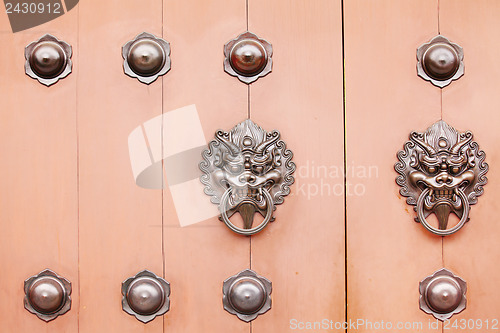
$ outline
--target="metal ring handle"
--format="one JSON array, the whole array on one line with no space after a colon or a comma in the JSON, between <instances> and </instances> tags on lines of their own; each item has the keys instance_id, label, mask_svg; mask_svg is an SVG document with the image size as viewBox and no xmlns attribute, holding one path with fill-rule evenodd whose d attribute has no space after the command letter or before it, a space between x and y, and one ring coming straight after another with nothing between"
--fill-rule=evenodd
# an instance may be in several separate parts
<instances>
[{"instance_id":1,"label":"metal ring handle","mask_svg":"<svg viewBox=\"0 0 500 333\"><path fill-rule=\"evenodd\" d=\"M425 218L423 210L423 201L430 191L427 187L421 194L418 199L417 204L417 215L420 222L426 229L434 234L441 236L445 236L450 235L456 232L463 227L463 226L467 221L469 213L469 203L467 197L463 191L459 190L457 192L463 204L463 213L461 218L458 224L452 228L444 230L437 229L428 224Z\"/></svg>"},{"instance_id":2,"label":"metal ring handle","mask_svg":"<svg viewBox=\"0 0 500 333\"><path fill-rule=\"evenodd\" d=\"M263 188L262 191L267 204L267 212L263 222L254 228L248 229L243 229L238 227L231 223L227 215L227 211L226 207L230 193L232 193L231 189L226 190L223 195L221 199L220 208L221 216L223 221L229 229L238 234L248 236L255 234L259 232L265 228L272 218L273 209L274 207L271 195L269 193L266 189Z\"/></svg>"}]
</instances>

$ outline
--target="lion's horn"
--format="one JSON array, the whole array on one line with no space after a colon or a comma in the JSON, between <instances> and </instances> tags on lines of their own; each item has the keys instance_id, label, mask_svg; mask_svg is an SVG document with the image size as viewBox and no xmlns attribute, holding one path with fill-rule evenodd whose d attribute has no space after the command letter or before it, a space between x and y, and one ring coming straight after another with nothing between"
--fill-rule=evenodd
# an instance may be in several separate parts
<instances>
[{"instance_id":1,"label":"lion's horn","mask_svg":"<svg viewBox=\"0 0 500 333\"><path fill-rule=\"evenodd\" d=\"M468 143L472 140L472 135L468 135L466 139L458 142L451 148L451 153L454 154L458 154L462 148L462 147Z\"/></svg>"},{"instance_id":2,"label":"lion's horn","mask_svg":"<svg viewBox=\"0 0 500 333\"><path fill-rule=\"evenodd\" d=\"M217 139L219 139L229 150L231 154L231 155L235 156L238 155L239 151L238 147L234 144L228 140L224 137L224 132L222 131L218 131L216 134Z\"/></svg>"},{"instance_id":3,"label":"lion's horn","mask_svg":"<svg viewBox=\"0 0 500 333\"><path fill-rule=\"evenodd\" d=\"M272 138L268 140L263 142L256 147L256 152L260 154L266 150L268 146L269 146L279 140L279 132L275 131L273 131L272 136Z\"/></svg>"},{"instance_id":4,"label":"lion's horn","mask_svg":"<svg viewBox=\"0 0 500 333\"><path fill-rule=\"evenodd\" d=\"M432 156L432 155L436 154L436 152L434 148L430 145L424 141L419 139L415 132L411 134L411 139L424 149L428 154Z\"/></svg>"}]
</instances>

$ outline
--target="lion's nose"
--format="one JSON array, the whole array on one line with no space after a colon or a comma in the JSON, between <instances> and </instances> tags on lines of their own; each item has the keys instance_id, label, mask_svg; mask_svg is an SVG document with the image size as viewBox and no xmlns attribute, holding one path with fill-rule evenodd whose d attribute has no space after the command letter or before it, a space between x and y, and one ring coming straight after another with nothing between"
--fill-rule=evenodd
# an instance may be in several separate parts
<instances>
[{"instance_id":1,"label":"lion's nose","mask_svg":"<svg viewBox=\"0 0 500 333\"><path fill-rule=\"evenodd\" d=\"M451 184L453 180L453 179L448 173L444 172L440 174L436 177L436 182L440 184L446 183L447 184Z\"/></svg>"},{"instance_id":2,"label":"lion's nose","mask_svg":"<svg viewBox=\"0 0 500 333\"><path fill-rule=\"evenodd\" d=\"M239 181L243 183L254 183L256 181L256 177L253 174L249 173L244 173L239 177Z\"/></svg>"}]
</instances>

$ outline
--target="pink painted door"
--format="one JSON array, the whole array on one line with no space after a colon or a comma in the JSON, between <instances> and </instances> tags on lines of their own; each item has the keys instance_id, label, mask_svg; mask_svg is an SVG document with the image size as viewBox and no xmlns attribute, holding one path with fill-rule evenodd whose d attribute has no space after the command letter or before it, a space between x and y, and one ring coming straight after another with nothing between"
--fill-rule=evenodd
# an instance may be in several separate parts
<instances>
[{"instance_id":1,"label":"pink painted door","mask_svg":"<svg viewBox=\"0 0 500 333\"><path fill-rule=\"evenodd\" d=\"M499 69L493 60L497 54L496 17L500 11L499 3L492 1L484 2L434 0L430 1L344 1L344 11L346 142L346 161L360 167L375 166L379 172L367 176L347 173L347 181L364 185L366 190L363 196L347 195L347 318L366 320L364 325L351 332L373 332L375 328L365 325L369 323L387 329L389 323L395 329L410 332L486 332L498 330L500 292L498 288L500 273L496 264L500 255L500 248L497 241L499 227L495 220L495 206L498 151L497 117L498 98L494 91ZM486 161L489 165L488 182L476 205L471 206L470 221L456 233L443 237L434 235L414 220L416 214L399 191L400 187L394 182L397 175L393 167L397 160L396 154L403 146L412 131L423 132L438 120L443 120L460 132L471 131L480 148L486 153ZM445 267L467 282L467 308L443 323L419 309L419 281ZM417 76L416 49L440 33L463 48L465 73L462 77L443 88L439 88Z\"/></svg>"}]
</instances>

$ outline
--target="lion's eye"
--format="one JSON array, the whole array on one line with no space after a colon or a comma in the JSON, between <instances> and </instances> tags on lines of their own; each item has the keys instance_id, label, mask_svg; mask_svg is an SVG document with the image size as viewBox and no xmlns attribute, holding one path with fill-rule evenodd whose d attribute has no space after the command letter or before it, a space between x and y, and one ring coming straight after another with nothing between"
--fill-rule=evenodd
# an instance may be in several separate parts
<instances>
[{"instance_id":1,"label":"lion's eye","mask_svg":"<svg viewBox=\"0 0 500 333\"><path fill-rule=\"evenodd\" d=\"M228 169L231 173L237 174L241 172L242 168L242 166L240 165L230 165L229 164Z\"/></svg>"},{"instance_id":2,"label":"lion's eye","mask_svg":"<svg viewBox=\"0 0 500 333\"><path fill-rule=\"evenodd\" d=\"M452 172L450 173L457 174L460 172L460 167L456 166L452 166L450 171Z\"/></svg>"},{"instance_id":3,"label":"lion's eye","mask_svg":"<svg viewBox=\"0 0 500 333\"><path fill-rule=\"evenodd\" d=\"M263 166L258 165L253 167L253 171L257 174L259 174L259 175L263 173L264 169Z\"/></svg>"},{"instance_id":4,"label":"lion's eye","mask_svg":"<svg viewBox=\"0 0 500 333\"><path fill-rule=\"evenodd\" d=\"M432 174L436 172L437 170L438 169L434 166L428 166L427 169L428 172Z\"/></svg>"}]
</instances>

